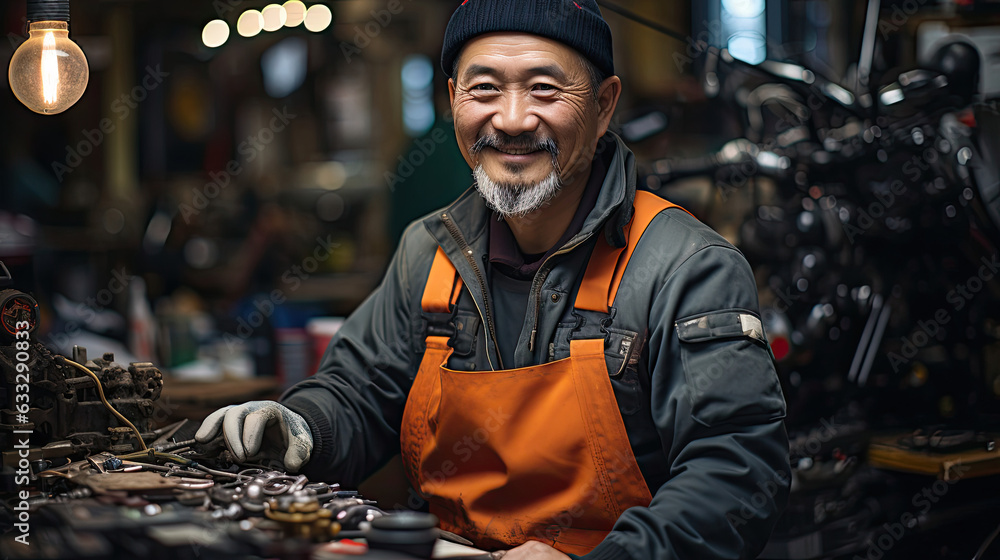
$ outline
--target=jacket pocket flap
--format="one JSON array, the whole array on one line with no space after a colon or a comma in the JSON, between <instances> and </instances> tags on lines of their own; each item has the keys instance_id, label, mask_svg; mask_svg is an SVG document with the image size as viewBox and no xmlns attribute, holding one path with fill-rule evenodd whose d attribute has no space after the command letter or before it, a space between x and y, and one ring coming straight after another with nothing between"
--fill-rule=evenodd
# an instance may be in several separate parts
<instances>
[{"instance_id":1,"label":"jacket pocket flap","mask_svg":"<svg viewBox=\"0 0 1000 560\"><path fill-rule=\"evenodd\" d=\"M700 424L710 427L728 423L745 424L768 422L785 417L784 399L759 318L752 312L739 309L730 309L680 320L675 323L681 361L686 381L685 393L690 405L690 414Z\"/></svg>"}]
</instances>

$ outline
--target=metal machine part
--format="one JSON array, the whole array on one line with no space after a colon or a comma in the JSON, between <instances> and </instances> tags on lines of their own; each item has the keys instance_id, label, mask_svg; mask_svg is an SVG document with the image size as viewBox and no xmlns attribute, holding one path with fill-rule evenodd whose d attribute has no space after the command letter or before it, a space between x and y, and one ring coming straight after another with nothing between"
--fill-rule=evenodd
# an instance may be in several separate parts
<instances>
[{"instance_id":1,"label":"metal machine part","mask_svg":"<svg viewBox=\"0 0 1000 560\"><path fill-rule=\"evenodd\" d=\"M16 290L0 290L0 326L0 330L5 336L13 338L19 330L33 331L37 325L38 315L38 305L32 297ZM20 323L29 325L26 329L18 329L16 326Z\"/></svg>"},{"instance_id":2,"label":"metal machine part","mask_svg":"<svg viewBox=\"0 0 1000 560\"><path fill-rule=\"evenodd\" d=\"M31 495L26 501L37 534L59 533L54 550L73 551L72 541L98 539L116 549L130 550L170 533L171 550L185 552L181 544L204 545L191 527L198 526L212 534L222 542L253 543L255 554L270 557L301 557L301 552L331 539L365 537L372 520L388 515L369 500L362 499L356 491L342 491L338 483L310 482L307 477L256 467L240 470L226 457L202 450L192 441L183 439L184 422L169 435L150 442L147 450L118 455L103 451L61 466L50 467L44 460L28 485ZM64 519L66 513L76 516L71 520ZM158 451L164 448L175 448L174 452ZM172 443L167 438L183 440Z\"/></svg>"},{"instance_id":3,"label":"metal machine part","mask_svg":"<svg viewBox=\"0 0 1000 560\"><path fill-rule=\"evenodd\" d=\"M25 330L30 333L34 331L37 325L39 315L37 302L29 295L14 289L1 289L0 294L0 342L6 342L14 339L19 330ZM11 274L4 264L0 261L0 288L6 288L12 281Z\"/></svg>"},{"instance_id":4,"label":"metal machine part","mask_svg":"<svg viewBox=\"0 0 1000 560\"><path fill-rule=\"evenodd\" d=\"M339 483L310 482L307 477L254 466L240 470L221 439L201 445L193 439L198 423L186 420L158 428L156 403L164 386L161 372L149 362L119 365L111 353L89 360L85 348L74 346L71 360L53 353L29 336L37 324L37 305L27 294L7 288L0 292L0 432L4 469L0 521L14 519L6 492L13 487L10 473L18 469L18 488L21 511L31 515L33 536L44 540L55 557L71 557L84 548L118 556L127 551L139 557L179 559L209 551L211 557L240 557L236 550L248 556L301 557L314 543L328 541L345 529L353 536L363 536L372 520L387 514L354 491L341 490ZM0 269L0 288L6 288L9 275L5 268ZM5 550L15 548L10 533L1 538ZM25 445L31 470L22 477Z\"/></svg>"},{"instance_id":5,"label":"metal machine part","mask_svg":"<svg viewBox=\"0 0 1000 560\"><path fill-rule=\"evenodd\" d=\"M99 451L122 454L142 449L130 428L124 426L101 401L94 379L69 366L40 343L32 342L29 348L29 373L17 373L17 349L13 346L0 346L0 445L4 451L4 465L16 465L17 457L14 448L14 430L31 430L29 455L34 460L88 454ZM100 381L108 402L121 414L132 421L144 439L153 439L155 404L160 395L163 384L161 372L150 362L132 363L126 368L114 362L114 355L109 353L100 358L87 361L85 349L76 348L74 357L85 361L86 367L94 373ZM18 421L15 387L28 375L30 408L25 423Z\"/></svg>"},{"instance_id":6,"label":"metal machine part","mask_svg":"<svg viewBox=\"0 0 1000 560\"><path fill-rule=\"evenodd\" d=\"M289 495L272 498L268 501L268 506L265 510L266 517L280 523L287 537L298 537L318 541L325 541L337 535L341 529L341 525L333 520L333 512L321 507L315 496L304 490L298 490Z\"/></svg>"}]
</instances>

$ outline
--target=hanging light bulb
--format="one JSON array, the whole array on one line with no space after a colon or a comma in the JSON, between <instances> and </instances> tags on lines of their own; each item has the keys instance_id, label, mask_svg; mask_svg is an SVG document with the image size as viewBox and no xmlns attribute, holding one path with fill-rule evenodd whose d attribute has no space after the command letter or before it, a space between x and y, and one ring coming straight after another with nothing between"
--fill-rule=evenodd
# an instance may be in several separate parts
<instances>
[{"instance_id":1,"label":"hanging light bulb","mask_svg":"<svg viewBox=\"0 0 1000 560\"><path fill-rule=\"evenodd\" d=\"M17 48L11 59L8 76L12 91L20 102L33 111L48 115L61 113L77 102L86 89L89 78L89 68L84 53L68 36L69 0L27 0L27 17L29 24L29 38Z\"/></svg>"}]
</instances>

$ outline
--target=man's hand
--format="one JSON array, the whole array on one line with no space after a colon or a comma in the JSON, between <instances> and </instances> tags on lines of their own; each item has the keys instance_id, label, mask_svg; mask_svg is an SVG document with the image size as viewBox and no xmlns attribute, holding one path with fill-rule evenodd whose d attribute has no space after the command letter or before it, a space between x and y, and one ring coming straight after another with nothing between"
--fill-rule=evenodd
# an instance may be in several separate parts
<instances>
[{"instance_id":1,"label":"man's hand","mask_svg":"<svg viewBox=\"0 0 1000 560\"><path fill-rule=\"evenodd\" d=\"M312 435L305 420L299 415L280 404L272 401L252 401L244 404L225 407L214 412L207 417L195 435L197 442L205 443L216 437L221 427L226 445L239 463L264 460L278 461L288 472L297 472L309 460L313 447Z\"/></svg>"},{"instance_id":2,"label":"man's hand","mask_svg":"<svg viewBox=\"0 0 1000 560\"><path fill-rule=\"evenodd\" d=\"M498 560L501 558L504 560L570 560L570 557L552 547L538 541L529 540L525 543L513 549L506 551L499 551L491 554L493 560Z\"/></svg>"}]
</instances>

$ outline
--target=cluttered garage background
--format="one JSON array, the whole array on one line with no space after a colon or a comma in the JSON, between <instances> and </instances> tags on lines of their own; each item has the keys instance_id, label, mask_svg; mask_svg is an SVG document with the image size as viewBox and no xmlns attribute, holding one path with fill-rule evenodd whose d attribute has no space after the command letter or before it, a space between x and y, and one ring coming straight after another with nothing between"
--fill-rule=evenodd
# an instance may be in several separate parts
<instances>
[{"instance_id":1,"label":"cluttered garage background","mask_svg":"<svg viewBox=\"0 0 1000 560\"><path fill-rule=\"evenodd\" d=\"M455 144L444 75L438 65L442 33L456 1L356 0L273 4L252 0L73 0L68 35L83 51L86 76L74 75L79 101L46 115L26 71L13 64L0 100L0 309L6 330L0 328L0 436L3 440L4 554L17 554L18 430L31 423L29 478L52 496L68 488L47 473L75 457L133 450L132 431L163 441L227 404L270 397L310 375L340 322L376 287L406 223L448 203L471 185L471 175ZM1000 450L1000 161L1000 3L993 0L704 0L599 2L614 33L616 66L625 86L613 127L637 154L640 185L684 206L743 250L757 277L763 321L788 403L793 485L789 506L763 558L1000 558ZM85 519L36 514L32 530L61 558L87 538L97 557L141 549L144 537L179 558L191 551L164 536L173 521L146 511L141 523L115 507L92 507ZM0 59L13 62L29 37L25 0L9 0L0 5ZM30 321L40 360L32 365L30 423L18 417L20 321ZM204 546L255 551L256 541L219 531L198 536ZM86 375L59 356L84 364L101 376L108 399ZM104 400L135 422L132 430L112 416Z\"/></svg>"}]
</instances>

